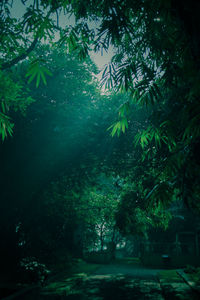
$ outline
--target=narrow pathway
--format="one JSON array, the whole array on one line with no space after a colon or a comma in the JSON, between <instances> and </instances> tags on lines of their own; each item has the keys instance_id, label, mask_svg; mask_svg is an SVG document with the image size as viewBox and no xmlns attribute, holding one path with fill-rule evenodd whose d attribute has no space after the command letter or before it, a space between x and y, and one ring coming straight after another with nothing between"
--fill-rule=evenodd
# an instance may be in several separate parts
<instances>
[{"instance_id":1,"label":"narrow pathway","mask_svg":"<svg viewBox=\"0 0 200 300\"><path fill-rule=\"evenodd\" d=\"M124 264L120 263L118 264L117 263L113 264L102 265L93 273L96 274L100 274L123 275L131 276L131 277L139 279L150 279L155 280L157 279L157 275L160 270L161 269L156 269L146 268L138 264L139 265L126 264L125 262Z\"/></svg>"},{"instance_id":2,"label":"narrow pathway","mask_svg":"<svg viewBox=\"0 0 200 300\"><path fill-rule=\"evenodd\" d=\"M158 272L162 270L145 268L140 265L136 266L125 264L115 264L101 265L96 271L89 275L83 274L79 274L71 278L69 278L60 282L60 286L55 289L55 285L51 287L49 286L42 290L41 299L54 299L89 300L131 300L136 299L141 300L145 299L162 300L173 300L177 299L184 300L198 300L199 298L197 294L183 281L181 277L175 282L159 281ZM53 298L53 295L57 297L59 293L62 298Z\"/></svg>"},{"instance_id":3,"label":"narrow pathway","mask_svg":"<svg viewBox=\"0 0 200 300\"><path fill-rule=\"evenodd\" d=\"M85 274L86 273L77 274L69 278L64 276L57 281L53 281L45 287L40 289L36 289L30 293L28 293L12 299L29 300L58 300L62 299L75 300L131 300L136 299L141 300L145 299L160 300L196 300L200 299L198 295L193 291L187 283L183 281L181 277L175 281L171 282L159 280L158 273L161 270L153 269L149 269L138 265L118 264L100 265L95 272L89 275Z\"/></svg>"}]
</instances>

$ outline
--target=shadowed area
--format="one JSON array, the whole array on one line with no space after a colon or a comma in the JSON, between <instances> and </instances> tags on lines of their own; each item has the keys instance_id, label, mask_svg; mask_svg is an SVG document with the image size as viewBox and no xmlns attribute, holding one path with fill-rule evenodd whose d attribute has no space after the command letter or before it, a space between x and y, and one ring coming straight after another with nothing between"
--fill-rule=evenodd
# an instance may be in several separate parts
<instances>
[{"instance_id":1,"label":"shadowed area","mask_svg":"<svg viewBox=\"0 0 200 300\"><path fill-rule=\"evenodd\" d=\"M57 281L51 283L41 290L40 299L52 299L73 299L128 299L183 299L187 300L192 299L196 300L199 299L199 294L193 290L191 288L178 274L176 271L166 271L150 268L145 268L139 265L132 265L127 263L127 262L121 262L105 265L97 266L95 270L91 274L81 273L75 275L75 276Z\"/></svg>"},{"instance_id":2,"label":"shadowed area","mask_svg":"<svg viewBox=\"0 0 200 300\"><path fill-rule=\"evenodd\" d=\"M100 0L0 0L0 230L0 300L74 299L86 300L111 299L179 299L185 300L200 299L200 88L200 24L199 19L200 1L194 0Z\"/></svg>"}]
</instances>

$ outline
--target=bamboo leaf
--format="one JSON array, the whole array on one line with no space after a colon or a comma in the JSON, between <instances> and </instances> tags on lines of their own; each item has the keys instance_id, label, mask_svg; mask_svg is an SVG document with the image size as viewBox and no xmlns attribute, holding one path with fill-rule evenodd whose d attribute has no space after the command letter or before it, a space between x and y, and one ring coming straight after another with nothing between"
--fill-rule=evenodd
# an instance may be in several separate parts
<instances>
[{"instance_id":1,"label":"bamboo leaf","mask_svg":"<svg viewBox=\"0 0 200 300\"><path fill-rule=\"evenodd\" d=\"M44 84L47 85L47 82L45 76L43 72L41 72L41 77L43 81Z\"/></svg>"}]
</instances>

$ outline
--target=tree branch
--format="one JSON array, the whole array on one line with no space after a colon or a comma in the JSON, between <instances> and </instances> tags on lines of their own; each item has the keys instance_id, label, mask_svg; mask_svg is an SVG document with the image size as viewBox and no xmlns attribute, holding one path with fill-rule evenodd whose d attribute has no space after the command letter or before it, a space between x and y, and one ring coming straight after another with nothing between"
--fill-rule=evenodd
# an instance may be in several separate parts
<instances>
[{"instance_id":1,"label":"tree branch","mask_svg":"<svg viewBox=\"0 0 200 300\"><path fill-rule=\"evenodd\" d=\"M2 65L1 69L4 70L8 69L15 65L19 62L25 59L29 54L30 53L33 51L38 41L38 37L36 37L33 41L29 47L25 52L11 60L11 61L4 63Z\"/></svg>"}]
</instances>

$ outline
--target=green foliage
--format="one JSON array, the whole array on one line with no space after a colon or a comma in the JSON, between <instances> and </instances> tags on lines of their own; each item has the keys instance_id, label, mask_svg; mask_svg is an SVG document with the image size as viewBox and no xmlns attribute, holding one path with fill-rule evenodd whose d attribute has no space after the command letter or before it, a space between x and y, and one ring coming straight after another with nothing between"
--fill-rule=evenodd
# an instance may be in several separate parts
<instances>
[{"instance_id":1,"label":"green foliage","mask_svg":"<svg viewBox=\"0 0 200 300\"><path fill-rule=\"evenodd\" d=\"M64 46L69 54L74 53L76 53L77 57L81 60L83 60L88 57L89 52L90 50L90 46L94 38L94 31L90 31L88 24L85 22L79 22L81 23L77 23L73 28L71 25L64 30L63 28L60 33L60 38L58 42L58 46Z\"/></svg>"},{"instance_id":2,"label":"green foliage","mask_svg":"<svg viewBox=\"0 0 200 300\"><path fill-rule=\"evenodd\" d=\"M118 113L119 120L111 125L107 130L109 130L108 131L112 129L111 134L112 137L116 135L117 134L119 138L121 132L124 133L125 133L126 129L128 129L128 117L130 113L130 105L129 101L128 101L119 106Z\"/></svg>"},{"instance_id":3,"label":"green foliage","mask_svg":"<svg viewBox=\"0 0 200 300\"><path fill-rule=\"evenodd\" d=\"M28 92L26 88L24 83L19 81L18 82L14 81L13 77L14 77L12 73L8 73L0 71L0 98L1 102L0 121L0 132L3 142L6 137L11 136L12 136L13 132L13 129L14 125L11 118L9 114L11 110L15 111L19 111L23 114L24 114L29 104L31 104L33 101L32 97L28 96Z\"/></svg>"},{"instance_id":4,"label":"green foliage","mask_svg":"<svg viewBox=\"0 0 200 300\"><path fill-rule=\"evenodd\" d=\"M168 207L168 203L171 202L172 190L167 183L163 182L157 184L149 193L145 183L144 178L137 177L137 182L130 182L128 179L124 186L121 194L121 198L116 217L117 219L117 225L122 233L126 235L138 235L147 236L150 228L155 227L160 227L166 229L171 219L171 214L166 208Z\"/></svg>"},{"instance_id":5,"label":"green foliage","mask_svg":"<svg viewBox=\"0 0 200 300\"><path fill-rule=\"evenodd\" d=\"M48 39L46 38L51 38L54 30L55 30L55 26L53 21L50 17L49 19L50 14L50 10L46 15L42 9L36 8L34 6L30 5L27 9L23 17L22 23L25 34L33 33L38 37L41 39L43 38Z\"/></svg>"},{"instance_id":6,"label":"green foliage","mask_svg":"<svg viewBox=\"0 0 200 300\"><path fill-rule=\"evenodd\" d=\"M82 64L75 55L67 55L62 49L58 49L48 46L37 47L34 54L48 59L48 69L54 74L48 78L47 85L40 84L37 89L33 81L29 86L29 95L36 100L28 109L24 117L15 113L12 118L16 125L16 132L11 141L4 143L1 148L2 157L4 157L1 175L1 181L4 188L2 195L6 195L6 188L11 190L10 207L6 212L5 224L8 223L8 211L15 214L16 218L9 218L9 222L15 232L15 224L22 223L20 236L22 243L20 250L23 254L37 257L55 263L65 253L70 253L77 256L82 254L82 236L84 240L84 248L93 247L96 240L100 243L96 230L99 221L105 219L107 226L103 232L103 236L107 240L118 236L114 230L115 220L113 215L115 208L112 202L117 203L114 198L115 179L109 179L111 172L115 167L115 163L118 159L117 144L110 136L106 134L106 130L115 116L115 110L119 105L121 98L117 95L101 95L96 84L92 80L96 67L89 59ZM28 62L24 62L15 72L15 79L22 80L27 72ZM110 184L110 189L96 187L99 172L106 172L99 186ZM89 210L89 202L94 207L93 198L98 208ZM14 184L10 187L10 176L15 178ZM108 208L103 208L99 215L99 208L104 205L108 204ZM2 205L7 204L6 199L2 196ZM111 151L117 152L114 156L110 155ZM6 239L10 238L9 233Z\"/></svg>"},{"instance_id":7,"label":"green foliage","mask_svg":"<svg viewBox=\"0 0 200 300\"><path fill-rule=\"evenodd\" d=\"M77 210L79 213L81 218L85 225L84 242L86 249L99 249L103 250L104 245L108 245L109 242L116 242L117 237L115 215L118 207L119 201L119 191L115 188L114 184L115 178L110 177L106 177L105 174L101 174L96 178L97 182L95 187L90 186L84 190L83 196L81 198L80 206L77 206Z\"/></svg>"},{"instance_id":8,"label":"green foliage","mask_svg":"<svg viewBox=\"0 0 200 300\"><path fill-rule=\"evenodd\" d=\"M43 198L41 214L37 213L33 215L32 238L43 229L46 249L54 249L58 243L58 231L64 240L71 241L72 237L66 229L68 225L72 233L78 228L85 229L83 225L88 225L86 232L93 242L99 238L98 229L102 234L102 244L104 241L103 236L115 234L116 224L124 234L138 233L146 235L150 226L160 225L165 229L171 217L168 208L175 200L180 199L195 210L200 211L199 168L200 131L199 126L200 109L199 66L200 41L199 36L199 3L192 1L180 7L176 1L165 0L123 1L77 1L22 1L27 9L21 19L14 18L11 13L12 1L4 0L0 4L1 13L0 60L1 65L0 82L0 133L3 141L13 130L12 112L18 110L24 112L33 99L37 100L25 121L20 120L15 116L18 128L19 148L26 162L25 166L16 159L7 158L8 170L18 170L14 177L15 185L25 182L18 196L27 195L31 198L38 182L40 186L48 181L52 171L57 175L61 171L67 175L66 185L54 183ZM110 63L105 67L102 78L102 85L111 92L109 96L101 96L96 84L91 83L97 70L88 57L90 50L99 51L107 51L111 45L114 49L114 55ZM110 174L112 170L121 177L126 178L120 198L117 191L108 189L92 180L101 170ZM76 20L74 25L59 26L59 13L66 13L66 18L72 14ZM43 39L58 46L53 53L51 47L40 46ZM107 127L113 138L116 134L119 138L113 141L105 134ZM118 107L118 113L116 122L111 113ZM43 223L44 215L50 229L50 233ZM21 142L19 132L23 132L25 143ZM27 89L27 80L30 85L30 95ZM55 32L60 37L55 43ZM42 162L44 171L38 168ZM94 23L98 24L98 28L92 28ZM77 59L86 61L82 65ZM36 80L36 90L33 84ZM31 184L27 181L32 178Z\"/></svg>"},{"instance_id":9,"label":"green foliage","mask_svg":"<svg viewBox=\"0 0 200 300\"><path fill-rule=\"evenodd\" d=\"M112 138L116 133L119 136L122 130L123 134L127 128L128 130L128 122L126 118L124 118L120 120L111 125L108 129L108 130L112 129L111 134Z\"/></svg>"},{"instance_id":10,"label":"green foliage","mask_svg":"<svg viewBox=\"0 0 200 300\"><path fill-rule=\"evenodd\" d=\"M15 124L11 123L10 118L2 113L0 113L0 132L2 139L3 142L4 140L8 135L11 136L12 136L13 133L13 129L14 125Z\"/></svg>"},{"instance_id":11,"label":"green foliage","mask_svg":"<svg viewBox=\"0 0 200 300\"><path fill-rule=\"evenodd\" d=\"M167 137L166 132L162 129L163 125L167 123L167 121L165 121L165 122L161 124L159 128L154 127L150 126L147 129L137 133L134 139L135 139L135 143L136 147L140 142L140 144L143 150L149 146L149 145L154 144L157 149L161 148L161 145L162 143L167 144L168 147L170 152L176 147L176 144L172 137Z\"/></svg>"},{"instance_id":12,"label":"green foliage","mask_svg":"<svg viewBox=\"0 0 200 300\"><path fill-rule=\"evenodd\" d=\"M47 83L45 75L53 76L52 75L52 73L44 66L40 64L45 62L44 61L44 60L37 59L33 61L32 61L26 74L25 77L29 77L28 82L28 83L32 82L35 77L36 81L36 87L38 87L40 83L41 78L43 82L46 86Z\"/></svg>"}]
</instances>

